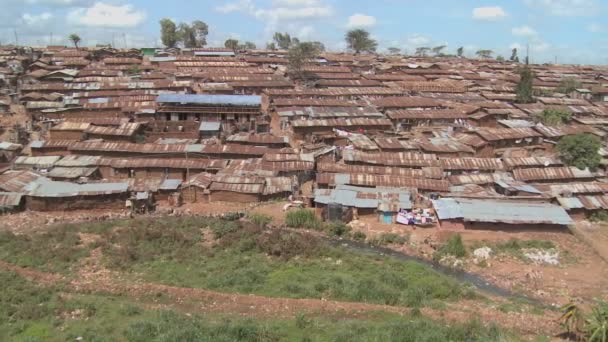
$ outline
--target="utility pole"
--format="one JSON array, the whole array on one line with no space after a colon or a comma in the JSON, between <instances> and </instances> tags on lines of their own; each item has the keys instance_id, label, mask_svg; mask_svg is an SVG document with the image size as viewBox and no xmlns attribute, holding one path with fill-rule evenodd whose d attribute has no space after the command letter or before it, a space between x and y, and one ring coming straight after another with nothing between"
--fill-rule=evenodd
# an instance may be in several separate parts
<instances>
[{"instance_id":1,"label":"utility pole","mask_svg":"<svg viewBox=\"0 0 608 342\"><path fill-rule=\"evenodd\" d=\"M14 34L15 38L16 46L19 46L19 43L18 36L16 28L14 28Z\"/></svg>"},{"instance_id":2,"label":"utility pole","mask_svg":"<svg viewBox=\"0 0 608 342\"><path fill-rule=\"evenodd\" d=\"M123 33L123 36L125 49L127 49L127 42L126 33Z\"/></svg>"},{"instance_id":3,"label":"utility pole","mask_svg":"<svg viewBox=\"0 0 608 342\"><path fill-rule=\"evenodd\" d=\"M49 46L50 44L52 47L53 43L53 32L50 32L50 42Z\"/></svg>"}]
</instances>

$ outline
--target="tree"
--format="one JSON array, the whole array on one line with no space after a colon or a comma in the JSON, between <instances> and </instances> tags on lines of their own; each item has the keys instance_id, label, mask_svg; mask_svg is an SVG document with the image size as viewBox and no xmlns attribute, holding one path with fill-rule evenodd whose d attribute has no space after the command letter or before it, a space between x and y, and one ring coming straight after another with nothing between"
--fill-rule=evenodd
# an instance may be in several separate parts
<instances>
[{"instance_id":1,"label":"tree","mask_svg":"<svg viewBox=\"0 0 608 342\"><path fill-rule=\"evenodd\" d=\"M69 39L74 45L77 50L79 48L78 45L80 43L81 39L78 34L73 33L69 35Z\"/></svg>"},{"instance_id":2,"label":"tree","mask_svg":"<svg viewBox=\"0 0 608 342\"><path fill-rule=\"evenodd\" d=\"M388 51L391 55L398 55L401 51L401 49L396 47L390 47L389 46Z\"/></svg>"},{"instance_id":3,"label":"tree","mask_svg":"<svg viewBox=\"0 0 608 342\"><path fill-rule=\"evenodd\" d=\"M184 23L180 23L177 32L178 40L182 42L183 46L187 48L198 48L202 47L206 45L206 38L208 34L208 25L200 20L196 20L190 24Z\"/></svg>"},{"instance_id":4,"label":"tree","mask_svg":"<svg viewBox=\"0 0 608 342\"><path fill-rule=\"evenodd\" d=\"M446 47L446 45L439 45L441 46L434 47L431 49L432 53L436 56L438 56L442 54L442 49L443 51Z\"/></svg>"},{"instance_id":5,"label":"tree","mask_svg":"<svg viewBox=\"0 0 608 342\"><path fill-rule=\"evenodd\" d=\"M517 48L513 48L512 51L511 58L510 56L510 61L512 61L518 63L519 63L519 57L517 55L518 51Z\"/></svg>"},{"instance_id":6,"label":"tree","mask_svg":"<svg viewBox=\"0 0 608 342\"><path fill-rule=\"evenodd\" d=\"M370 35L368 31L361 29L354 29L346 33L345 38L348 48L353 51L357 54L364 52L374 53L377 48L377 43L374 39L370 38Z\"/></svg>"},{"instance_id":7,"label":"tree","mask_svg":"<svg viewBox=\"0 0 608 342\"><path fill-rule=\"evenodd\" d=\"M167 18L165 18L160 20L161 32L161 39L163 44L168 48L172 48L176 46L179 39L176 25L173 21Z\"/></svg>"},{"instance_id":8,"label":"tree","mask_svg":"<svg viewBox=\"0 0 608 342\"><path fill-rule=\"evenodd\" d=\"M542 111L538 117L538 118L544 125L554 126L566 123L570 121L572 117L572 113L568 110L556 108L547 108Z\"/></svg>"},{"instance_id":9,"label":"tree","mask_svg":"<svg viewBox=\"0 0 608 342\"><path fill-rule=\"evenodd\" d=\"M565 94L568 94L578 89L582 88L582 83L575 78L571 77L566 77L560 81L559 85L556 90L557 92Z\"/></svg>"},{"instance_id":10,"label":"tree","mask_svg":"<svg viewBox=\"0 0 608 342\"><path fill-rule=\"evenodd\" d=\"M520 72L520 79L516 87L516 102L522 104L526 104L535 102L533 95L533 83L534 75L531 69L526 65Z\"/></svg>"},{"instance_id":11,"label":"tree","mask_svg":"<svg viewBox=\"0 0 608 342\"><path fill-rule=\"evenodd\" d=\"M428 52L432 49L428 47L418 47L420 48L416 48L416 50L415 55L418 56L422 57L426 57Z\"/></svg>"},{"instance_id":12,"label":"tree","mask_svg":"<svg viewBox=\"0 0 608 342\"><path fill-rule=\"evenodd\" d=\"M457 50L457 56L461 58L463 57L464 49L463 47L459 47Z\"/></svg>"},{"instance_id":13,"label":"tree","mask_svg":"<svg viewBox=\"0 0 608 342\"><path fill-rule=\"evenodd\" d=\"M485 49L481 49L483 50L478 50L476 53L476 55L480 58L484 59L488 59L492 57L492 54L495 53L491 50Z\"/></svg>"},{"instance_id":14,"label":"tree","mask_svg":"<svg viewBox=\"0 0 608 342\"><path fill-rule=\"evenodd\" d=\"M239 41L235 39L227 39L224 44L225 47L230 49L234 51L235 53L238 49L239 45Z\"/></svg>"},{"instance_id":15,"label":"tree","mask_svg":"<svg viewBox=\"0 0 608 342\"><path fill-rule=\"evenodd\" d=\"M505 59L502 55L498 55L496 58L497 61L500 62L504 62L505 60Z\"/></svg>"},{"instance_id":16,"label":"tree","mask_svg":"<svg viewBox=\"0 0 608 342\"><path fill-rule=\"evenodd\" d=\"M276 43L277 46L281 49L286 50L290 48L293 42L291 37L288 33L284 33L276 32L273 37L273 39Z\"/></svg>"},{"instance_id":17,"label":"tree","mask_svg":"<svg viewBox=\"0 0 608 342\"><path fill-rule=\"evenodd\" d=\"M239 45L239 49L244 50L253 50L257 48L256 44L252 42L248 41L247 41L241 45Z\"/></svg>"},{"instance_id":18,"label":"tree","mask_svg":"<svg viewBox=\"0 0 608 342\"><path fill-rule=\"evenodd\" d=\"M598 152L601 145L599 138L590 134L582 133L584 134L570 135L561 138L556 147L562 161L569 166L575 166L580 169L590 168L591 169L595 169L599 164L601 160L601 157Z\"/></svg>"},{"instance_id":19,"label":"tree","mask_svg":"<svg viewBox=\"0 0 608 342\"><path fill-rule=\"evenodd\" d=\"M288 59L288 69L295 77L299 78L303 78L303 68L305 64L316 57L321 52L318 48L318 44L315 44L315 42L303 42L293 46L289 49L287 57Z\"/></svg>"},{"instance_id":20,"label":"tree","mask_svg":"<svg viewBox=\"0 0 608 342\"><path fill-rule=\"evenodd\" d=\"M277 50L277 48L275 42L270 42L266 44L266 49L269 50L273 50L273 51Z\"/></svg>"},{"instance_id":21,"label":"tree","mask_svg":"<svg viewBox=\"0 0 608 342\"><path fill-rule=\"evenodd\" d=\"M325 46L322 42L318 41L314 41L310 43L313 44L314 48L319 52L317 53L325 52L326 50Z\"/></svg>"}]
</instances>

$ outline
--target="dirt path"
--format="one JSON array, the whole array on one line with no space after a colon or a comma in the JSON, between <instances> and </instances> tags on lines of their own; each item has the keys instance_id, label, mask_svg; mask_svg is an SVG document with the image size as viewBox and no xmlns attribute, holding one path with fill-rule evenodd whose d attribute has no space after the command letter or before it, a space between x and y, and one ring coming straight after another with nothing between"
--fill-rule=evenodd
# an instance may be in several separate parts
<instances>
[{"instance_id":1,"label":"dirt path","mask_svg":"<svg viewBox=\"0 0 608 342\"><path fill-rule=\"evenodd\" d=\"M313 314L340 315L340 317L358 317L380 311L406 315L411 312L408 308L374 304L308 299L275 298L256 295L232 294L206 290L162 285L153 283L126 283L121 281L119 275L100 266L100 253L94 253L82 263L88 270L79 272L77 278L69 282L67 286L71 291L88 293L93 292L107 293L115 295L128 295L143 301L162 297L164 301L168 301L167 306L189 313L218 313L260 318L281 318L292 319L298 314ZM484 322L493 322L526 336L532 337L540 334L551 335L560 332L554 314L536 315L525 313L503 312L479 302L469 301L462 301L455 303L449 303L445 310L422 309L423 314L434 319L444 319L450 321L467 322L478 316ZM61 276L19 267L0 261L0 269L13 271L28 279L44 285L51 285L65 280Z\"/></svg>"}]
</instances>

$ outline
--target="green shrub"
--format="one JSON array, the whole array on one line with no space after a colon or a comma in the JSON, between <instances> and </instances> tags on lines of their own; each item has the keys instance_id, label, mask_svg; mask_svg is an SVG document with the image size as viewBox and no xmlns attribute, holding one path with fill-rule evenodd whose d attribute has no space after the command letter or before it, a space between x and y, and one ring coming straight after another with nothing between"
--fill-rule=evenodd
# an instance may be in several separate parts
<instances>
[{"instance_id":1,"label":"green shrub","mask_svg":"<svg viewBox=\"0 0 608 342\"><path fill-rule=\"evenodd\" d=\"M256 240L257 247L266 254L278 257L287 260L297 256L312 257L319 249L319 243L318 239L310 235L293 232L286 232L279 230L270 230L272 231L262 233Z\"/></svg>"},{"instance_id":2,"label":"green shrub","mask_svg":"<svg viewBox=\"0 0 608 342\"><path fill-rule=\"evenodd\" d=\"M248 215L249 220L253 223L261 227L265 227L268 225L273 221L272 217L264 214L255 213L251 213L253 214Z\"/></svg>"},{"instance_id":3,"label":"green shrub","mask_svg":"<svg viewBox=\"0 0 608 342\"><path fill-rule=\"evenodd\" d=\"M327 224L326 225L326 229L328 232L330 236L335 236L339 237L346 236L351 231L351 227L341 222L332 222Z\"/></svg>"},{"instance_id":4,"label":"green shrub","mask_svg":"<svg viewBox=\"0 0 608 342\"><path fill-rule=\"evenodd\" d=\"M320 220L312 210L302 209L297 209L299 210L289 211L286 216L286 226L293 228L300 228L313 229L317 230L322 227L322 223Z\"/></svg>"},{"instance_id":5,"label":"green shrub","mask_svg":"<svg viewBox=\"0 0 608 342\"><path fill-rule=\"evenodd\" d=\"M356 241L360 241L362 242L366 240L366 234L360 231L356 231L358 232L353 233L352 238Z\"/></svg>"},{"instance_id":6,"label":"green shrub","mask_svg":"<svg viewBox=\"0 0 608 342\"><path fill-rule=\"evenodd\" d=\"M394 233L383 233L377 238L372 240L371 243L375 245L382 246L392 244L396 244L403 245L408 242L410 237L409 234L405 235L401 235Z\"/></svg>"},{"instance_id":7,"label":"green shrub","mask_svg":"<svg viewBox=\"0 0 608 342\"><path fill-rule=\"evenodd\" d=\"M608 210L606 210L602 209L595 212L590 216L589 220L592 222L608 222Z\"/></svg>"},{"instance_id":8,"label":"green shrub","mask_svg":"<svg viewBox=\"0 0 608 342\"><path fill-rule=\"evenodd\" d=\"M438 249L434 256L434 260L440 260L444 257L450 255L458 258L462 258L466 256L466 249L462 241L462 238L460 234L457 234L450 237L447 242Z\"/></svg>"}]
</instances>

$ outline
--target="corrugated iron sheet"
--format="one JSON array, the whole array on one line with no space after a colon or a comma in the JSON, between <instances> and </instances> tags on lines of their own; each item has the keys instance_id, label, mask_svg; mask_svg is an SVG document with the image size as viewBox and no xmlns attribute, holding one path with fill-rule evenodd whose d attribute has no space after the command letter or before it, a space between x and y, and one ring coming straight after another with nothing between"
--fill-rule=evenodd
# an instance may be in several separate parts
<instances>
[{"instance_id":1,"label":"corrugated iron sheet","mask_svg":"<svg viewBox=\"0 0 608 342\"><path fill-rule=\"evenodd\" d=\"M395 187L400 188L409 188L432 191L447 192L449 187L449 182L441 180L422 179L408 178L391 175L355 174L317 173L317 183L331 185L343 184L359 186Z\"/></svg>"},{"instance_id":2,"label":"corrugated iron sheet","mask_svg":"<svg viewBox=\"0 0 608 342\"><path fill-rule=\"evenodd\" d=\"M475 170L493 171L504 170L504 166L500 159L492 158L443 158L439 160L439 165L445 170L456 170L477 171Z\"/></svg>"},{"instance_id":3,"label":"corrugated iron sheet","mask_svg":"<svg viewBox=\"0 0 608 342\"><path fill-rule=\"evenodd\" d=\"M579 179L591 179L596 177L596 175L587 169L585 170L581 170L575 167L549 167L547 168L537 168L517 169L513 170L513 175L516 180L525 181L548 180L556 180Z\"/></svg>"}]
</instances>

